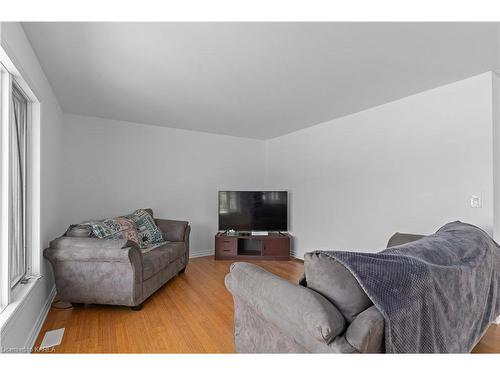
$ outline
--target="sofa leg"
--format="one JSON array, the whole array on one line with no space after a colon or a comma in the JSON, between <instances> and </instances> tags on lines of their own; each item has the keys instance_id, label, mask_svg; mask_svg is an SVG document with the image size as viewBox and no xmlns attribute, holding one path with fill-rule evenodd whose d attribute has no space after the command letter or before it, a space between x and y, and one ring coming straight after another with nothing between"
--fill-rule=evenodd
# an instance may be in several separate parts
<instances>
[{"instance_id":1,"label":"sofa leg","mask_svg":"<svg viewBox=\"0 0 500 375\"><path fill-rule=\"evenodd\" d=\"M72 302L71 304L74 308L77 307L82 307L86 304L83 303L80 303Z\"/></svg>"},{"instance_id":2,"label":"sofa leg","mask_svg":"<svg viewBox=\"0 0 500 375\"><path fill-rule=\"evenodd\" d=\"M186 268L187 267L185 267L181 269L178 274L181 274L185 272Z\"/></svg>"},{"instance_id":3,"label":"sofa leg","mask_svg":"<svg viewBox=\"0 0 500 375\"><path fill-rule=\"evenodd\" d=\"M136 306L132 306L131 309L131 310L136 311L140 311L142 309L143 305L142 303Z\"/></svg>"}]
</instances>

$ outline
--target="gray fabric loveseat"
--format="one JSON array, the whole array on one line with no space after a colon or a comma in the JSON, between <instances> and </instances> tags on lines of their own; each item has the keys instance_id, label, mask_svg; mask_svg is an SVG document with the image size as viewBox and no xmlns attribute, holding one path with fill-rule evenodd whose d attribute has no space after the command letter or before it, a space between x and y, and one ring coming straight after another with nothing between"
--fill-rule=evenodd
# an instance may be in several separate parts
<instances>
[{"instance_id":1,"label":"gray fabric loveseat","mask_svg":"<svg viewBox=\"0 0 500 375\"><path fill-rule=\"evenodd\" d=\"M378 353L384 351L384 318L368 297L352 274L343 266L332 258L318 252L305 254L304 266L307 277L307 287L292 283L276 276L253 264L238 262L231 265L230 272L226 277L225 282L234 299L234 336L237 353ZM403 244L424 237L419 235L395 233L389 241L388 247Z\"/></svg>"},{"instance_id":2,"label":"gray fabric loveseat","mask_svg":"<svg viewBox=\"0 0 500 375\"><path fill-rule=\"evenodd\" d=\"M69 231L63 236L51 241L49 248L44 250L44 255L51 263L54 273L58 297L62 300L70 302L74 305L85 304L104 304L129 306L135 309L140 309L144 301L168 281L185 270L189 259L189 241L190 227L186 221L154 219L155 223L162 233L166 243L144 253L134 242L127 240L93 238L87 233L78 233L78 231ZM153 216L152 209L145 210Z\"/></svg>"}]
</instances>

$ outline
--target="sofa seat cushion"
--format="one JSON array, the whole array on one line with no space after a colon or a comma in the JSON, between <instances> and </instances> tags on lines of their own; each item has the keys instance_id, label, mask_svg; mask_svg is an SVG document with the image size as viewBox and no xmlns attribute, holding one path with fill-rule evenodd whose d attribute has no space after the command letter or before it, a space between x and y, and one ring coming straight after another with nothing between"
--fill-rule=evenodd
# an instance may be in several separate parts
<instances>
[{"instance_id":1,"label":"sofa seat cushion","mask_svg":"<svg viewBox=\"0 0 500 375\"><path fill-rule=\"evenodd\" d=\"M171 263L175 261L181 257L185 254L185 244L181 242L168 242L161 246L157 247L150 251L143 254L143 280L147 280L166 267Z\"/></svg>"},{"instance_id":2,"label":"sofa seat cushion","mask_svg":"<svg viewBox=\"0 0 500 375\"><path fill-rule=\"evenodd\" d=\"M352 322L358 314L365 310L373 304L350 271L337 261L330 257L318 252L306 253L304 259L304 269L307 287L321 294L336 306L348 322Z\"/></svg>"}]
</instances>

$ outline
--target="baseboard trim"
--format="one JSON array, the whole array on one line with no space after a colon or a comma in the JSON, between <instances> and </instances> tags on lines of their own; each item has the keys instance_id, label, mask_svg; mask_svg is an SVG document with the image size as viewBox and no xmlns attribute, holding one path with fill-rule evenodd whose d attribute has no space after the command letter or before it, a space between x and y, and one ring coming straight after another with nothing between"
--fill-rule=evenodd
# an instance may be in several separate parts
<instances>
[{"instance_id":1,"label":"baseboard trim","mask_svg":"<svg viewBox=\"0 0 500 375\"><path fill-rule=\"evenodd\" d=\"M56 295L56 289L54 285L42 309L39 314L28 339L25 346L26 348L30 348L32 350L36 340L46 319L47 316L53 301Z\"/></svg>"},{"instance_id":2,"label":"baseboard trim","mask_svg":"<svg viewBox=\"0 0 500 375\"><path fill-rule=\"evenodd\" d=\"M500 317L499 315L493 323L497 325L500 325Z\"/></svg>"},{"instance_id":3,"label":"baseboard trim","mask_svg":"<svg viewBox=\"0 0 500 375\"><path fill-rule=\"evenodd\" d=\"M291 249L290 256L290 257L298 260L303 261L303 257L299 257L296 251L292 250Z\"/></svg>"},{"instance_id":4,"label":"baseboard trim","mask_svg":"<svg viewBox=\"0 0 500 375\"><path fill-rule=\"evenodd\" d=\"M214 250L205 250L207 251L203 251L194 253L190 253L189 259L194 258L209 256L213 256L215 253L215 251Z\"/></svg>"}]
</instances>

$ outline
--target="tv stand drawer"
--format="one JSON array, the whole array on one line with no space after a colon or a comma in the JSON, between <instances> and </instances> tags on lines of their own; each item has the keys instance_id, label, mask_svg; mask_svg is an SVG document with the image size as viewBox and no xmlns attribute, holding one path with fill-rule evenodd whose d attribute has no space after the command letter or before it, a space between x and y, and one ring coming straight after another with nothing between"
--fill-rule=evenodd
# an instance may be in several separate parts
<instances>
[{"instance_id":1,"label":"tv stand drawer","mask_svg":"<svg viewBox=\"0 0 500 375\"><path fill-rule=\"evenodd\" d=\"M215 251L217 256L236 256L237 254L237 238L220 237L216 237L215 240Z\"/></svg>"}]
</instances>

